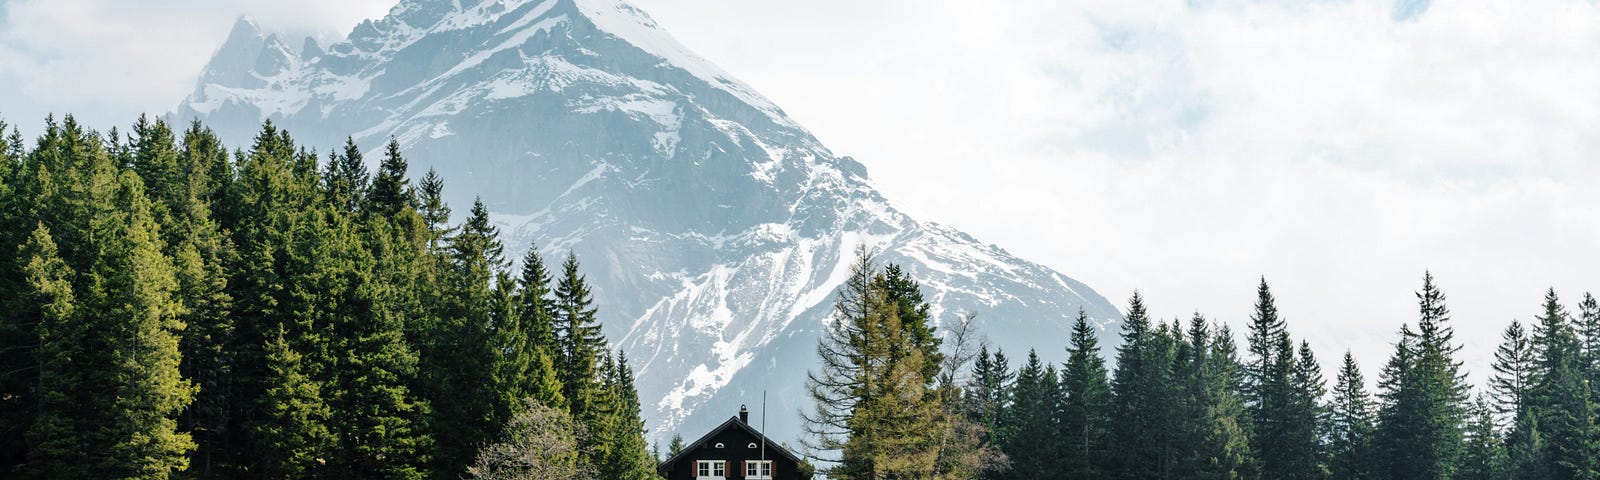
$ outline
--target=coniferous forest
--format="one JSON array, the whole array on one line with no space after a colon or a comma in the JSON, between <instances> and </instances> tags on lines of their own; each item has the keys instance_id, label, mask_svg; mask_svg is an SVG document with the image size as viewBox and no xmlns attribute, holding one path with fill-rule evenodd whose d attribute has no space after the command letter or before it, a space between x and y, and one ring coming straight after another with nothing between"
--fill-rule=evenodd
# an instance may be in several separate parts
<instances>
[{"instance_id":1,"label":"coniferous forest","mask_svg":"<svg viewBox=\"0 0 1600 480\"><path fill-rule=\"evenodd\" d=\"M1600 430L1595 409L1600 397L1600 304L1589 294L1570 312L1553 290L1546 295L1531 328L1514 321L1505 330L1490 383L1476 390L1465 381L1444 292L1430 274L1422 278L1416 321L1400 326L1393 353L1376 376L1375 391L1348 352L1331 366L1331 380L1307 343L1295 339L1278 311L1268 283L1261 281L1242 344L1228 327L1199 315L1167 322L1151 317L1137 292L1130 299L1111 368L1085 315L1077 312L1070 337L1050 348L1065 348L1069 359L1062 365L1043 364L1034 350L1016 359L976 341L965 320L951 332L935 333L915 281L895 265L876 265L864 248L837 300L833 324L816 349L822 365L809 376L807 386L816 408L805 414L809 455L834 463L830 476L839 479L1265 479L1405 480L1418 479L1600 479Z\"/></svg>"},{"instance_id":2,"label":"coniferous forest","mask_svg":"<svg viewBox=\"0 0 1600 480\"><path fill-rule=\"evenodd\" d=\"M0 221L0 438L0 476L20 478L340 478L657 479L627 357L610 349L577 257L550 264L535 251L506 252L481 202L457 220L442 199L443 184L432 170L414 180L397 142L389 141L373 173L352 141L322 155L267 122L250 145L231 150L199 122L180 129L143 117L126 132L90 130L66 116L31 142L0 123ZM1382 371L1363 373L1350 353L1324 367L1306 342L1293 338L1264 279L1243 335L1200 315L1167 321L1151 316L1138 293L1129 300L1119 346L1103 350L1083 312L1064 312L1073 334L1038 347L1066 349L1066 364L1045 364L1034 351L1015 358L979 342L968 318L938 332L916 278L893 263L880 266L863 246L817 347L819 363L808 375L805 450L837 479L1600 479L1600 305L1588 294L1570 310L1552 289L1528 326L1514 321L1505 328L1488 384L1468 385L1443 290L1429 274L1422 277L1416 319L1401 326Z\"/></svg>"},{"instance_id":3,"label":"coniferous forest","mask_svg":"<svg viewBox=\"0 0 1600 480\"><path fill-rule=\"evenodd\" d=\"M481 202L457 221L441 199L443 184L432 170L413 183L398 143L389 142L376 172L368 172L361 148L351 142L322 156L267 122L249 146L230 152L209 129L195 122L179 132L160 120L141 118L127 133L91 131L68 116L29 144L12 128L0 145L0 381L0 477L63 479L171 478L527 478L552 472L564 474L537 478L656 479L627 358L608 349L579 260L569 254L555 266L529 250L515 273Z\"/></svg>"}]
</instances>

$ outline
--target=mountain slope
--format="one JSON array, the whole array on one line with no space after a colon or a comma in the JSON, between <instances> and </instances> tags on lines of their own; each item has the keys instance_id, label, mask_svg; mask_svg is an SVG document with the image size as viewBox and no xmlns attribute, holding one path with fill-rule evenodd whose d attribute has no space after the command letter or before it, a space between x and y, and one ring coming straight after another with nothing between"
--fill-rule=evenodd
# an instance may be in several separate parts
<instances>
[{"instance_id":1,"label":"mountain slope","mask_svg":"<svg viewBox=\"0 0 1600 480\"><path fill-rule=\"evenodd\" d=\"M382 19L359 24L346 39L322 49L311 41L296 50L242 18L174 117L204 119L233 144L246 144L265 117L290 130L303 142L325 148L341 144L347 133L369 149L398 138L417 172L435 166L446 179L447 196L458 209L476 193L489 205L515 253L535 243L548 258L576 251L594 285L608 336L631 357L650 428L657 436L680 429L691 436L718 423L743 403L759 404L762 391L771 391L769 434L781 439L796 438L805 369L815 364L814 342L857 244L880 249L882 260L903 265L921 281L938 320L951 323L959 310L977 312L981 333L1016 356L1030 346L1064 345L1071 315L1083 307L1108 336L1120 318L1116 308L1085 285L950 228L905 216L875 190L860 162L835 155L760 94L681 46L638 9L617 0L404 0ZM1053 346L1040 353L1048 360L1065 357Z\"/></svg>"}]
</instances>

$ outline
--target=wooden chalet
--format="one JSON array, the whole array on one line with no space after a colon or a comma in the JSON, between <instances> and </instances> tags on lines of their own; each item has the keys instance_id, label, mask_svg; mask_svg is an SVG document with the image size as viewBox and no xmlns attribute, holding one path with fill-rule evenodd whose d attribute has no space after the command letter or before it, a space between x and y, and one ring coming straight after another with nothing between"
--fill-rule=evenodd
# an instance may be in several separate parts
<instances>
[{"instance_id":1,"label":"wooden chalet","mask_svg":"<svg viewBox=\"0 0 1600 480\"><path fill-rule=\"evenodd\" d=\"M782 446L770 441L760 432L748 424L748 409L741 407L739 414L729 419L661 464L657 470L668 480L810 480L810 475L802 476L801 460Z\"/></svg>"}]
</instances>

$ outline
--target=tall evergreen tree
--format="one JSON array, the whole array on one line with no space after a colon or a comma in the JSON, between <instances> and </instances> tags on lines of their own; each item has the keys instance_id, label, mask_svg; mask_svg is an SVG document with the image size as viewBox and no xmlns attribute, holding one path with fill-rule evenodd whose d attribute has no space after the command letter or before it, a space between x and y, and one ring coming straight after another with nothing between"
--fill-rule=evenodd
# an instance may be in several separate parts
<instances>
[{"instance_id":1,"label":"tall evergreen tree","mask_svg":"<svg viewBox=\"0 0 1600 480\"><path fill-rule=\"evenodd\" d=\"M1422 291L1417 293L1420 314L1415 333L1405 326L1395 355L1386 367L1380 384L1382 401L1377 436L1379 467L1385 478L1401 479L1422 478L1452 478L1456 473L1463 446L1463 431L1465 423L1467 386L1458 361L1453 357L1459 348L1454 342L1444 295L1434 283L1431 274L1426 274Z\"/></svg>"},{"instance_id":2,"label":"tall evergreen tree","mask_svg":"<svg viewBox=\"0 0 1600 480\"><path fill-rule=\"evenodd\" d=\"M1003 414L1008 410L1010 403L1011 383L1015 377L1009 366L1009 362L1003 351L997 350L990 355L987 344L981 346L978 355L975 359L972 380L967 390L971 407L969 418L983 428L985 432L984 443L991 445L999 445L1003 432Z\"/></svg>"},{"instance_id":3,"label":"tall evergreen tree","mask_svg":"<svg viewBox=\"0 0 1600 480\"><path fill-rule=\"evenodd\" d=\"M818 371L808 372L807 389L815 404L814 410L803 415L807 446L813 450L838 452L837 464L829 476L847 479L887 478L932 478L937 475L940 446L937 441L945 435L943 396L930 387L928 359L916 345L913 333L926 326L903 326L899 313L901 306L876 279L878 271L867 248L862 247L835 304L835 313L817 348L822 365Z\"/></svg>"},{"instance_id":4,"label":"tall evergreen tree","mask_svg":"<svg viewBox=\"0 0 1600 480\"><path fill-rule=\"evenodd\" d=\"M526 371L520 375L520 394L544 405L563 408L567 407L562 384L557 368L562 350L556 332L552 279L535 247L530 247L523 261L517 314L525 339L525 349L530 358Z\"/></svg>"},{"instance_id":5,"label":"tall evergreen tree","mask_svg":"<svg viewBox=\"0 0 1600 480\"><path fill-rule=\"evenodd\" d=\"M1594 478L1600 474L1600 429L1595 426L1596 406L1582 368L1582 345L1573 330L1568 316L1552 288L1546 294L1543 312L1534 328L1533 339L1537 369L1535 380L1528 392L1528 406L1520 413L1535 417L1545 448L1536 450L1534 445L1512 445L1539 452L1533 462L1544 464L1538 466L1520 465L1519 469L1530 467L1532 471L1520 472L1525 476L1537 473L1552 479ZM1530 435L1518 439L1532 439Z\"/></svg>"},{"instance_id":6,"label":"tall evergreen tree","mask_svg":"<svg viewBox=\"0 0 1600 480\"><path fill-rule=\"evenodd\" d=\"M360 211L362 200L366 197L370 179L370 175L365 165L361 151L352 138L348 137L342 152L330 152L328 164L323 175L328 201L337 209L350 215Z\"/></svg>"},{"instance_id":7,"label":"tall evergreen tree","mask_svg":"<svg viewBox=\"0 0 1600 480\"><path fill-rule=\"evenodd\" d=\"M498 238L498 230L489 222L487 208L480 201L475 203L467 219L448 240L448 266L444 274L443 296L439 318L424 355L424 369L432 374L430 401L434 412L433 429L438 448L437 468L441 474L452 476L460 474L472 460L480 443L494 436L496 403L505 399L494 392L494 365L498 356L492 336L497 299L495 279L504 268L503 247Z\"/></svg>"},{"instance_id":8,"label":"tall evergreen tree","mask_svg":"<svg viewBox=\"0 0 1600 480\"><path fill-rule=\"evenodd\" d=\"M596 432L599 438L595 441L599 451L594 456L600 478L623 480L649 480L657 478L655 471L655 463L644 438L644 427L640 416L641 412L632 374L625 355L619 352L614 362L606 358L603 387L608 391L604 416L599 423L602 429Z\"/></svg>"},{"instance_id":9,"label":"tall evergreen tree","mask_svg":"<svg viewBox=\"0 0 1600 480\"><path fill-rule=\"evenodd\" d=\"M1469 408L1470 419L1466 431L1466 448L1462 458L1458 480L1496 480L1506 478L1505 466L1506 456L1497 426L1493 409L1481 394Z\"/></svg>"},{"instance_id":10,"label":"tall evergreen tree","mask_svg":"<svg viewBox=\"0 0 1600 480\"><path fill-rule=\"evenodd\" d=\"M597 399L602 394L600 381L604 372L600 368L600 356L608 349L597 318L591 293L585 276L580 273L580 266L575 254L569 253L562 265L562 272L554 293L554 318L561 349L558 371L564 390L561 394L567 401L574 418L592 426L598 416Z\"/></svg>"},{"instance_id":11,"label":"tall evergreen tree","mask_svg":"<svg viewBox=\"0 0 1600 480\"><path fill-rule=\"evenodd\" d=\"M1377 473L1372 465L1374 422L1371 399L1366 390L1365 380L1351 353L1347 350L1336 378L1329 418L1329 454L1330 480L1367 480L1376 478Z\"/></svg>"},{"instance_id":12,"label":"tall evergreen tree","mask_svg":"<svg viewBox=\"0 0 1600 480\"><path fill-rule=\"evenodd\" d=\"M1535 380L1536 364L1532 345L1521 323L1514 319L1502 334L1502 342L1496 350L1492 367L1495 373L1488 383L1492 395L1494 412L1501 418L1514 418L1525 404L1528 392Z\"/></svg>"},{"instance_id":13,"label":"tall evergreen tree","mask_svg":"<svg viewBox=\"0 0 1600 480\"><path fill-rule=\"evenodd\" d=\"M385 155L380 164L378 172L367 194L365 209L372 214L385 217L392 216L398 213L410 203L410 194L406 174L409 164L402 155L398 141L392 137L385 148Z\"/></svg>"},{"instance_id":14,"label":"tall evergreen tree","mask_svg":"<svg viewBox=\"0 0 1600 480\"><path fill-rule=\"evenodd\" d=\"M1063 368L1061 385L1063 394L1060 423L1063 447L1061 453L1061 472L1081 478L1097 478L1108 474L1105 461L1111 452L1112 397L1105 364L1098 343L1096 333L1089 324L1087 314L1081 308L1074 322L1068 349L1068 359ZM1004 370L1004 357L997 354L1000 369Z\"/></svg>"},{"instance_id":15,"label":"tall evergreen tree","mask_svg":"<svg viewBox=\"0 0 1600 480\"><path fill-rule=\"evenodd\" d=\"M1064 448L1061 444L1060 427L1057 423L1056 404L1061 394L1055 369L1043 365L1035 351L1030 351L1026 361L1018 372L1011 397L1015 399L1011 412L1007 417L1006 437L1000 448L1011 456L1011 469L1006 478L1015 479L1038 479L1055 478L1062 469L1060 454Z\"/></svg>"},{"instance_id":16,"label":"tall evergreen tree","mask_svg":"<svg viewBox=\"0 0 1600 480\"><path fill-rule=\"evenodd\" d=\"M79 247L90 263L72 289L78 305L69 316L48 319L40 324L41 359L40 380L45 395L40 398L39 417L30 432L36 444L29 467L48 477L166 478L188 467L188 455L195 447L190 435L177 431L177 417L193 398L195 387L179 374L180 303L172 296L177 287L171 262L163 253L159 230L138 176L129 170L115 175L109 155L92 147L80 152L91 172L88 182L109 181L110 196L88 200L93 215L79 220L96 236L93 244ZM41 254L33 259L51 265L50 255Z\"/></svg>"},{"instance_id":17,"label":"tall evergreen tree","mask_svg":"<svg viewBox=\"0 0 1600 480\"><path fill-rule=\"evenodd\" d=\"M1162 324L1154 328L1146 312L1142 297L1136 292L1130 301L1122 332L1123 343L1118 349L1117 365L1112 381L1112 387L1115 398L1112 429L1115 442L1119 447L1113 467L1119 478L1173 478L1178 436L1171 427L1177 423L1178 408L1174 403L1180 393L1173 377L1172 367L1175 363L1175 339L1169 326Z\"/></svg>"}]
</instances>

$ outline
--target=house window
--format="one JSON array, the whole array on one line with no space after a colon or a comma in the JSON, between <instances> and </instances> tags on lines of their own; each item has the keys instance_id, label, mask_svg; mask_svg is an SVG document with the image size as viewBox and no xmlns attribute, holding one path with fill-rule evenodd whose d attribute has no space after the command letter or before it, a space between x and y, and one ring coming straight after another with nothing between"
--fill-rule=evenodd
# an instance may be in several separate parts
<instances>
[{"instance_id":1,"label":"house window","mask_svg":"<svg viewBox=\"0 0 1600 480\"><path fill-rule=\"evenodd\" d=\"M772 479L773 465L773 461L769 460L762 460L758 461L745 461L745 478L753 480L768 480Z\"/></svg>"},{"instance_id":2,"label":"house window","mask_svg":"<svg viewBox=\"0 0 1600 480\"><path fill-rule=\"evenodd\" d=\"M726 477L726 462L719 460L701 460L696 462L696 480L724 480Z\"/></svg>"}]
</instances>

